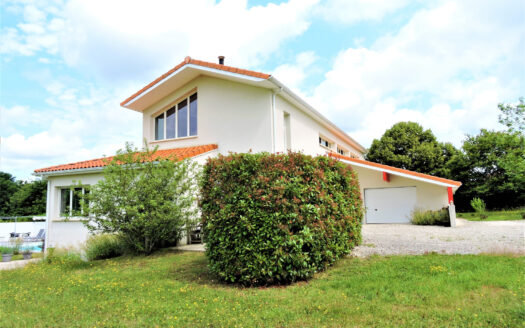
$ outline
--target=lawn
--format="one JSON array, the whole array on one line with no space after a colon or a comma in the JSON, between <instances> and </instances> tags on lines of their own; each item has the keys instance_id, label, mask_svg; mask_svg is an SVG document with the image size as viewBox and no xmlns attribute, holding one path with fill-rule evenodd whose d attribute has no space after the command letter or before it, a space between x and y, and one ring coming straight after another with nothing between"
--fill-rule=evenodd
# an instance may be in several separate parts
<instances>
[{"instance_id":1,"label":"lawn","mask_svg":"<svg viewBox=\"0 0 525 328\"><path fill-rule=\"evenodd\" d=\"M481 219L479 215L476 213L471 212L467 213L457 213L457 217L466 219L472 221L493 221L516 220L522 220L523 218L522 213L525 213L525 210L505 210L501 211L487 211L487 219Z\"/></svg>"},{"instance_id":2,"label":"lawn","mask_svg":"<svg viewBox=\"0 0 525 328\"><path fill-rule=\"evenodd\" d=\"M498 256L450 256L433 254L422 256L374 257L368 259L347 258L338 262L334 267L311 280L284 287L256 288L251 289L219 284L207 273L205 256L201 253L181 252L162 252L149 257L127 257L84 264L62 258L54 264L42 263L11 271L0 271L0 327L103 327L108 326L149 327L270 327L415 326L419 327L460 326L514 327L522 325L525 318L524 278L525 258Z\"/></svg>"}]
</instances>

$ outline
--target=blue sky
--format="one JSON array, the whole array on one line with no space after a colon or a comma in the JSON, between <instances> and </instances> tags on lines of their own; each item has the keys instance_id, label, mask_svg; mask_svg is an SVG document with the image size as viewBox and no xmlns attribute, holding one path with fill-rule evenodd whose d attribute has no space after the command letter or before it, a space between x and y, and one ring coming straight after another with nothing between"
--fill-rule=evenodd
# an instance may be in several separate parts
<instances>
[{"instance_id":1,"label":"blue sky","mask_svg":"<svg viewBox=\"0 0 525 328\"><path fill-rule=\"evenodd\" d=\"M218 55L225 55L229 65L270 73L289 86L366 147L397 121L415 120L433 131L439 139L460 146L465 134L476 134L480 128L501 129L497 121L499 102L515 102L525 94L525 10L523 1L445 1L366 0L213 1L209 0L180 1L162 0L153 1L3 0L1 8L0 73L0 170L9 172L21 179L30 179L32 171L37 168L111 155L127 141L141 144L141 115L118 106L122 100L188 56L215 62Z\"/></svg>"}]
</instances>

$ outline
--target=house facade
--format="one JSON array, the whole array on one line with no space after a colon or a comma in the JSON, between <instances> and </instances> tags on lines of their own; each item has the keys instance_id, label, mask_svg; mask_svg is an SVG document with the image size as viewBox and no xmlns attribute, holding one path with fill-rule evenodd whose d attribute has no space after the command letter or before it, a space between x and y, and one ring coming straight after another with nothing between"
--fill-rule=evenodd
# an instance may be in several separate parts
<instances>
[{"instance_id":1,"label":"house facade","mask_svg":"<svg viewBox=\"0 0 525 328\"><path fill-rule=\"evenodd\" d=\"M451 203L453 193L460 186L458 182L382 165L363 160L365 148L295 94L273 76L266 74L198 60L186 57L184 61L122 102L121 107L141 113L143 118L143 138L150 147L158 146L159 154L172 154L202 163L210 156L232 152L272 152L300 151L307 154L332 156L353 167L358 175L366 208L365 223L407 223L411 212L416 208L439 209ZM101 159L96 159L35 170L35 174L48 178L48 194L46 214L48 229L46 245L57 247L77 246L84 242L89 234L80 221L80 210L76 194L83 192L82 185L92 185L102 178L102 172L105 162Z\"/></svg>"}]
</instances>

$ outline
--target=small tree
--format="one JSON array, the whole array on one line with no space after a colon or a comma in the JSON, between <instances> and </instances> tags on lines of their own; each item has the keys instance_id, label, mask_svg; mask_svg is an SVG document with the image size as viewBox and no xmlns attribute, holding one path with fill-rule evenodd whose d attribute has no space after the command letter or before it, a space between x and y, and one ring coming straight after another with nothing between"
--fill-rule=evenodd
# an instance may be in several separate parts
<instances>
[{"instance_id":1,"label":"small tree","mask_svg":"<svg viewBox=\"0 0 525 328\"><path fill-rule=\"evenodd\" d=\"M160 247L176 244L182 236L184 227L189 225L196 215L195 198L196 184L194 183L196 163L189 160L178 161L175 157L167 158L158 156L155 150L146 149L142 151L133 148L131 144L126 144L125 150L119 150L112 159L109 165L104 168L104 178L91 188L89 193L84 196L83 204L85 211L90 212L85 224L89 230L99 233L117 233L121 235L125 244L134 252L145 254L149 254Z\"/></svg>"},{"instance_id":2,"label":"small tree","mask_svg":"<svg viewBox=\"0 0 525 328\"><path fill-rule=\"evenodd\" d=\"M485 215L486 209L486 205L484 201L481 199L476 197L472 199L470 203L472 207L475 211L480 217L482 219L486 218L486 213Z\"/></svg>"}]
</instances>

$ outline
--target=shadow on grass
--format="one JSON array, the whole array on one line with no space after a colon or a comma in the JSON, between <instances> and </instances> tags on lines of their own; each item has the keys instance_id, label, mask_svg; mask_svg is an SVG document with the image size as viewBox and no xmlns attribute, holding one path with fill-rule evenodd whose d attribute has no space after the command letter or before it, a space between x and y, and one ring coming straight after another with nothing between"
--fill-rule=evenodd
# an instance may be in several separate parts
<instances>
[{"instance_id":1,"label":"shadow on grass","mask_svg":"<svg viewBox=\"0 0 525 328\"><path fill-rule=\"evenodd\" d=\"M175 261L167 273L172 278L187 283L195 283L201 285L208 285L230 287L234 286L219 281L209 270L206 257L203 253L189 252L170 249L166 249L158 252L153 256L164 256L167 254L175 254Z\"/></svg>"}]
</instances>

